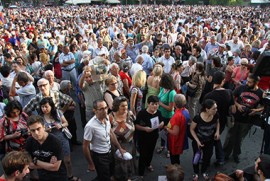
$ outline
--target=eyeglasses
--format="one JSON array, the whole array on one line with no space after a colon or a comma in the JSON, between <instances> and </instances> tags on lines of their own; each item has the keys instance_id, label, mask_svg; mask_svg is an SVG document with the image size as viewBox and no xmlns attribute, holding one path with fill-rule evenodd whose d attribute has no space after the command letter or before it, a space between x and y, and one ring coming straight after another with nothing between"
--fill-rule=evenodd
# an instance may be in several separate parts
<instances>
[{"instance_id":1,"label":"eyeglasses","mask_svg":"<svg viewBox=\"0 0 270 181\"><path fill-rule=\"evenodd\" d=\"M247 66L247 64L240 64L243 66Z\"/></svg>"},{"instance_id":2,"label":"eyeglasses","mask_svg":"<svg viewBox=\"0 0 270 181\"><path fill-rule=\"evenodd\" d=\"M38 85L39 88L44 87L48 85L48 83L44 84Z\"/></svg>"},{"instance_id":3,"label":"eyeglasses","mask_svg":"<svg viewBox=\"0 0 270 181\"><path fill-rule=\"evenodd\" d=\"M109 107L104 107L102 108L97 109L95 110L102 111L109 109L107 108Z\"/></svg>"}]
</instances>

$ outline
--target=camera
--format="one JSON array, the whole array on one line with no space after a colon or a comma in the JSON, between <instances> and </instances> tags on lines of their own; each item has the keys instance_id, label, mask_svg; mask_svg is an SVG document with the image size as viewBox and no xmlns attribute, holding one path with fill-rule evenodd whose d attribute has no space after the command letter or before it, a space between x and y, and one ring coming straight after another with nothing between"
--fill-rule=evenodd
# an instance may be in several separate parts
<instances>
[{"instance_id":1,"label":"camera","mask_svg":"<svg viewBox=\"0 0 270 181\"><path fill-rule=\"evenodd\" d=\"M26 138L28 137L28 129L27 128L23 128L19 130L17 130L21 133L21 137Z\"/></svg>"}]
</instances>

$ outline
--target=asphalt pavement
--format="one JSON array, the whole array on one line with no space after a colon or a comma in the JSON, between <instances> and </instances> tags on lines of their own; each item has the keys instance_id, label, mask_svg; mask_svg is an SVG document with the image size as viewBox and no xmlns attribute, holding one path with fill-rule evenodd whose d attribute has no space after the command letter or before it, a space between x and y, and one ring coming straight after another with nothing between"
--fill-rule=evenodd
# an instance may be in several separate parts
<instances>
[{"instance_id":1,"label":"asphalt pavement","mask_svg":"<svg viewBox=\"0 0 270 181\"><path fill-rule=\"evenodd\" d=\"M254 161L260 153L261 146L262 142L263 132L264 131L259 128L252 127L250 132L243 142L242 149L242 153L240 156L240 163L235 163L231 157L223 166L217 167L214 165L215 159L215 152L212 157L211 162L209 169L209 175L212 177L215 173L220 172L224 173L229 174L233 173L236 169L242 169L252 165L254 165ZM84 181L90 181L96 177L96 172L87 172L87 163L83 155L82 148L81 146L74 146L72 154L72 162L74 175L80 177ZM154 168L154 172L145 171L144 181L158 181L158 176L165 175L165 166L170 164L170 159L166 157L165 152L158 154L155 151L152 163ZM181 162L181 166L183 167L185 174L185 180L188 181L192 180L193 170L192 163L192 159L193 153L191 145L191 140L189 140L189 149L184 151L180 158ZM83 131L82 127L80 123L80 115L77 109L76 111L76 119L78 127L77 134L79 139L82 141L83 137ZM223 143L227 132L226 129L221 136L222 143ZM158 139L157 147L160 145L160 141ZM203 180L201 175L199 180ZM256 131L254 135L255 128Z\"/></svg>"}]
</instances>

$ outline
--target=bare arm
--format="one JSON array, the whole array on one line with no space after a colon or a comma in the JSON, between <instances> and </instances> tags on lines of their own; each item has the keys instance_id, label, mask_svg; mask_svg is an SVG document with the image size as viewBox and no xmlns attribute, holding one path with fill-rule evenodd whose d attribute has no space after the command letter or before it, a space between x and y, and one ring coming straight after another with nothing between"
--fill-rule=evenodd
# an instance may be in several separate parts
<instances>
[{"instance_id":1,"label":"bare arm","mask_svg":"<svg viewBox=\"0 0 270 181\"><path fill-rule=\"evenodd\" d=\"M13 97L17 95L16 93L16 89L17 75L16 75L13 80L12 83L9 94L10 97Z\"/></svg>"},{"instance_id":2,"label":"bare arm","mask_svg":"<svg viewBox=\"0 0 270 181\"><path fill-rule=\"evenodd\" d=\"M106 92L104 96L104 99L108 105L110 110L112 110L112 106L113 100L112 96L108 93Z\"/></svg>"},{"instance_id":3,"label":"bare arm","mask_svg":"<svg viewBox=\"0 0 270 181\"><path fill-rule=\"evenodd\" d=\"M92 167L93 169L93 171L95 167L90 153L90 141L84 140L83 141L83 146L82 144L83 149L83 153L91 169Z\"/></svg>"},{"instance_id":4,"label":"bare arm","mask_svg":"<svg viewBox=\"0 0 270 181\"><path fill-rule=\"evenodd\" d=\"M36 165L33 164L31 168L36 169L43 169L49 171L58 171L60 167L62 160L59 160L54 163L42 162L44 161L37 160L37 161Z\"/></svg>"},{"instance_id":5,"label":"bare arm","mask_svg":"<svg viewBox=\"0 0 270 181\"><path fill-rule=\"evenodd\" d=\"M130 103L130 109L135 116L136 114L135 105L136 103L137 93L133 93L131 94Z\"/></svg>"},{"instance_id":6,"label":"bare arm","mask_svg":"<svg viewBox=\"0 0 270 181\"><path fill-rule=\"evenodd\" d=\"M159 100L159 105L164 108L168 111L173 111L174 107L174 102L169 103L169 105L166 105L160 101Z\"/></svg>"}]
</instances>

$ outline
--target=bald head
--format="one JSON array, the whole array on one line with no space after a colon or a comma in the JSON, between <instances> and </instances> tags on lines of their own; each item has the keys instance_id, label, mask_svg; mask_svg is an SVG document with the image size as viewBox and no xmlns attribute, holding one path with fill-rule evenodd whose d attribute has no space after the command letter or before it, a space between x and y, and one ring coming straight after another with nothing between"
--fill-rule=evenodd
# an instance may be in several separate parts
<instances>
[{"instance_id":1,"label":"bald head","mask_svg":"<svg viewBox=\"0 0 270 181\"><path fill-rule=\"evenodd\" d=\"M184 95L182 94L176 94L174 98L175 105L177 108L181 108L185 106L186 104L186 99Z\"/></svg>"}]
</instances>

